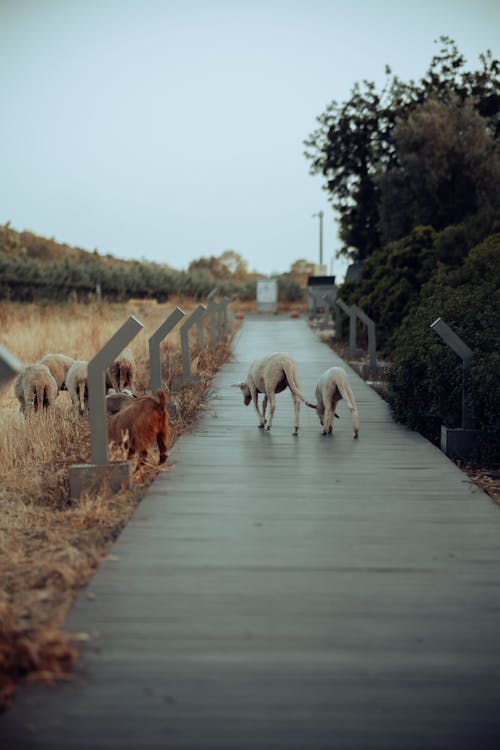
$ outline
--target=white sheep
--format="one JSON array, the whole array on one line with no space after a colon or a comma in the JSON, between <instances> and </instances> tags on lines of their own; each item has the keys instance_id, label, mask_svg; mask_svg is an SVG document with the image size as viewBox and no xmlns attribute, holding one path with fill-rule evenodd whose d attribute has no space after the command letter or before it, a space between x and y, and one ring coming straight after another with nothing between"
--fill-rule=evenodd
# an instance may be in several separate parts
<instances>
[{"instance_id":1,"label":"white sheep","mask_svg":"<svg viewBox=\"0 0 500 750\"><path fill-rule=\"evenodd\" d=\"M127 389L133 391L134 382L136 377L136 364L131 350L127 347L114 360L107 369L106 376L110 386L117 392L121 392Z\"/></svg>"},{"instance_id":2,"label":"white sheep","mask_svg":"<svg viewBox=\"0 0 500 750\"><path fill-rule=\"evenodd\" d=\"M66 390L66 377L69 370L74 361L74 359L62 353L55 354L49 353L44 356L39 362L39 364L43 364L47 366L56 380L58 387L58 391L62 390Z\"/></svg>"},{"instance_id":3,"label":"white sheep","mask_svg":"<svg viewBox=\"0 0 500 750\"><path fill-rule=\"evenodd\" d=\"M342 398L346 401L347 405L351 412L353 425L353 437L357 439L359 434L358 413L356 404L345 370L340 367L331 367L322 374L318 381L315 394L317 403L315 406L318 416L323 427L323 435L331 433L333 429L333 420L337 404Z\"/></svg>"},{"instance_id":4,"label":"white sheep","mask_svg":"<svg viewBox=\"0 0 500 750\"><path fill-rule=\"evenodd\" d=\"M295 421L293 435L298 435L299 423L300 400L310 405L300 391L298 385L297 367L294 361L287 353L274 353L256 360L252 363L246 381L234 385L242 391L245 405L249 404L252 399L259 418L259 427L271 430L275 407L275 394L280 392L289 387L292 393L295 409ZM259 408L258 399L258 393L263 393L262 414ZM266 423L265 415L268 402L270 407L270 420Z\"/></svg>"},{"instance_id":5,"label":"white sheep","mask_svg":"<svg viewBox=\"0 0 500 750\"><path fill-rule=\"evenodd\" d=\"M138 398L129 390L125 390L125 391L118 393L113 392L106 395L105 400L107 414L114 414L116 413L126 406L130 404L133 399Z\"/></svg>"},{"instance_id":6,"label":"white sheep","mask_svg":"<svg viewBox=\"0 0 500 750\"><path fill-rule=\"evenodd\" d=\"M75 360L71 366L66 377L66 386L71 398L73 408L76 413L82 415L88 410L88 365L87 361L79 360Z\"/></svg>"},{"instance_id":7,"label":"white sheep","mask_svg":"<svg viewBox=\"0 0 500 750\"><path fill-rule=\"evenodd\" d=\"M23 369L16 380L14 386L14 392L20 404L20 410L25 414L32 410L36 413L39 408L46 409L54 402L58 392L57 382L47 366L39 363L27 366Z\"/></svg>"}]
</instances>

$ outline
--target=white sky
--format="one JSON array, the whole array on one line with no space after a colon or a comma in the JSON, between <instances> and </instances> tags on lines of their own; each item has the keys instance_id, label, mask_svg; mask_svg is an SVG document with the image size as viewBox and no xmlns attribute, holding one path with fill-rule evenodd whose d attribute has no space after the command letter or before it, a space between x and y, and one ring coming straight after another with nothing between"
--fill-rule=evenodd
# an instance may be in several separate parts
<instances>
[{"instance_id":1,"label":"white sky","mask_svg":"<svg viewBox=\"0 0 500 750\"><path fill-rule=\"evenodd\" d=\"M339 246L336 225L319 177L310 177L302 141L316 128L316 118L332 99L344 102L356 81L373 80L382 85L386 63L402 80L420 79L440 46L433 41L444 34L452 37L472 68L477 68L479 54L489 49L500 58L500 0L174 0L0 0L0 222L80 247L125 258L143 258L185 269L193 259L235 249L247 262L249 269L263 273L284 272L299 258L319 262L318 219L311 214L324 210L324 260L340 281L346 264L333 258Z\"/></svg>"}]
</instances>

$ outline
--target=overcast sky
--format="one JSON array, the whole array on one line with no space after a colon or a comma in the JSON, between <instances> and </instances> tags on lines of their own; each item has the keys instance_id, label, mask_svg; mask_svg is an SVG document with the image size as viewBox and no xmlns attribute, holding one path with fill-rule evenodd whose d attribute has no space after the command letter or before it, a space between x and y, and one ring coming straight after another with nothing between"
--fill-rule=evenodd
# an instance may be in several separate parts
<instances>
[{"instance_id":1,"label":"overcast sky","mask_svg":"<svg viewBox=\"0 0 500 750\"><path fill-rule=\"evenodd\" d=\"M332 100L345 101L356 81L373 80L382 86L386 63L402 80L420 79L440 45L433 43L441 35L452 36L471 68L478 68L478 55L488 49L500 58L500 0L172 0L0 0L0 222L89 250L124 258L146 259L185 269L193 259L235 249L247 262L249 269L268 274L287 271L297 258L319 261L318 220L311 215L324 210L324 260L340 281L346 264L333 258L339 246L336 225L319 177L310 177L302 141L316 128L316 118Z\"/></svg>"}]
</instances>

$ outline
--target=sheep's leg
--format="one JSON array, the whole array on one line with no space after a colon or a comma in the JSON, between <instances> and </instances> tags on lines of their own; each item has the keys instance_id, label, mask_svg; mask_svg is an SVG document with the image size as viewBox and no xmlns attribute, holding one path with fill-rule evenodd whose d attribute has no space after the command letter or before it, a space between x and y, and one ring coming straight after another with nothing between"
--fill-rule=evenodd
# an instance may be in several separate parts
<instances>
[{"instance_id":1,"label":"sheep's leg","mask_svg":"<svg viewBox=\"0 0 500 750\"><path fill-rule=\"evenodd\" d=\"M324 435L332 433L333 426L332 425L333 420L334 408L332 408L332 404L327 404L325 410L324 418L323 423L323 433Z\"/></svg>"},{"instance_id":2,"label":"sheep's leg","mask_svg":"<svg viewBox=\"0 0 500 750\"><path fill-rule=\"evenodd\" d=\"M162 433L157 433L157 443L159 451L160 456L159 461L159 465L165 462L167 458L167 447Z\"/></svg>"},{"instance_id":3,"label":"sheep's leg","mask_svg":"<svg viewBox=\"0 0 500 750\"><path fill-rule=\"evenodd\" d=\"M264 394L262 405L262 412L263 422L264 426L266 422L265 416L268 403L268 401L267 394Z\"/></svg>"},{"instance_id":4,"label":"sheep's leg","mask_svg":"<svg viewBox=\"0 0 500 750\"><path fill-rule=\"evenodd\" d=\"M252 394L252 398L256 412L257 412L259 419L259 426L260 428L264 428L265 424L265 419L263 415L260 411L258 403L258 391L254 391Z\"/></svg>"},{"instance_id":5,"label":"sheep's leg","mask_svg":"<svg viewBox=\"0 0 500 750\"><path fill-rule=\"evenodd\" d=\"M300 405L300 401L295 395L293 396L295 411L295 419L293 435L298 437L299 427L299 419Z\"/></svg>"},{"instance_id":6,"label":"sheep's leg","mask_svg":"<svg viewBox=\"0 0 500 750\"><path fill-rule=\"evenodd\" d=\"M82 417L85 411L85 383L81 382L80 382L78 386L79 408L79 412Z\"/></svg>"},{"instance_id":7,"label":"sheep's leg","mask_svg":"<svg viewBox=\"0 0 500 750\"><path fill-rule=\"evenodd\" d=\"M269 397L269 408L270 406L269 420L266 426L266 430L271 430L273 418L275 410L275 394L270 392Z\"/></svg>"}]
</instances>

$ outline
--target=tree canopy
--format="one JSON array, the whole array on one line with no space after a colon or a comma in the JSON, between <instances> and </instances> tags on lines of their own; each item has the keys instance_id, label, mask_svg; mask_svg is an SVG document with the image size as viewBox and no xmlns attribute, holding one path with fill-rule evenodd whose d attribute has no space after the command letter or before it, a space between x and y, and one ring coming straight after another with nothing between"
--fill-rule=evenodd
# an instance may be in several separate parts
<instances>
[{"instance_id":1,"label":"tree canopy","mask_svg":"<svg viewBox=\"0 0 500 750\"><path fill-rule=\"evenodd\" d=\"M497 162L500 133L500 64L488 51L479 57L480 67L474 71L466 70L466 60L449 37L440 37L441 49L432 59L428 70L419 82L403 82L387 68L386 86L379 92L374 82L355 83L349 100L340 105L334 100L317 119L320 126L304 141L311 174L322 174L325 179L324 187L340 221L341 253L356 260L364 260L387 240L401 237L425 218L425 222L438 229L446 225L446 209L441 193L447 188L445 170L451 171L453 187L462 202L453 217L453 222L480 208L481 201L498 202L498 195L484 195L475 190L471 201L463 200L466 183L479 186L481 174L491 183ZM456 127L452 148L444 149L444 133L441 139L441 159L437 173L440 177L431 188L424 211L419 203L423 170L417 165L421 148L425 143L429 160L432 155L433 136L444 126L447 111ZM402 183L409 186L395 206L393 218L391 197ZM478 140L474 142L473 154L468 153L474 133ZM436 145L433 158L437 157L439 150ZM447 123L448 136L453 123Z\"/></svg>"}]
</instances>

